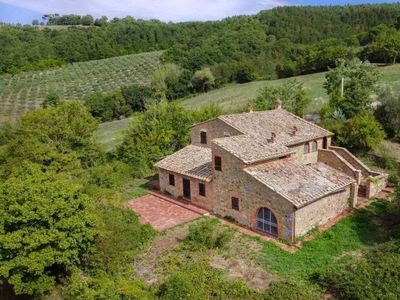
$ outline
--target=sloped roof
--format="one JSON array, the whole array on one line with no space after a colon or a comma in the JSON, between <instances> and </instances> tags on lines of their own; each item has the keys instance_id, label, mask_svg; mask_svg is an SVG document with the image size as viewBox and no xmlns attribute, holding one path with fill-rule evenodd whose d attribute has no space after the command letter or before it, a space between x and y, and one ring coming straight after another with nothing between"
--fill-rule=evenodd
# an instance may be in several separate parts
<instances>
[{"instance_id":1,"label":"sloped roof","mask_svg":"<svg viewBox=\"0 0 400 300\"><path fill-rule=\"evenodd\" d=\"M211 149L192 145L189 145L184 148L161 160L155 164L156 167L180 174L186 175L192 177L202 180L206 181L210 181L212 177Z\"/></svg>"},{"instance_id":2,"label":"sloped roof","mask_svg":"<svg viewBox=\"0 0 400 300\"><path fill-rule=\"evenodd\" d=\"M245 163L248 164L254 163L260 161L271 159L291 154L293 152L288 148L281 144L264 142L261 140L245 135L236 136L220 138L213 139L213 142L227 151L237 157Z\"/></svg>"},{"instance_id":3,"label":"sloped roof","mask_svg":"<svg viewBox=\"0 0 400 300\"><path fill-rule=\"evenodd\" d=\"M320 162L307 166L294 159L288 159L267 163L252 167L247 168L243 170L265 185L285 198L297 207L302 207L322 197L340 190L356 181L354 179Z\"/></svg>"},{"instance_id":4,"label":"sloped roof","mask_svg":"<svg viewBox=\"0 0 400 300\"><path fill-rule=\"evenodd\" d=\"M280 143L286 146L303 143L310 140L332 135L334 134L316 125L290 113L282 109L276 109L267 111L238 114L220 116L219 119L236 129L248 135L264 141L267 141L271 139L271 133L275 133L276 137L276 143ZM297 131L295 135L293 135L293 128L297 126Z\"/></svg>"}]
</instances>

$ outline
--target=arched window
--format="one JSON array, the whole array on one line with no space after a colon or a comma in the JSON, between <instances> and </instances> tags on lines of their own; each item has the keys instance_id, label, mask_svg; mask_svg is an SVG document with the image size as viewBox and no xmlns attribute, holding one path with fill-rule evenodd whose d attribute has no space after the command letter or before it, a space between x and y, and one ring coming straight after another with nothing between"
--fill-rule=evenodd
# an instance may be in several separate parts
<instances>
[{"instance_id":1,"label":"arched window","mask_svg":"<svg viewBox=\"0 0 400 300\"><path fill-rule=\"evenodd\" d=\"M267 208L263 207L258 210L257 215L257 229L261 230L273 235L278 235L277 220L273 213Z\"/></svg>"},{"instance_id":2,"label":"arched window","mask_svg":"<svg viewBox=\"0 0 400 300\"><path fill-rule=\"evenodd\" d=\"M318 150L318 146L317 141L313 141L312 144L312 151L314 152Z\"/></svg>"},{"instance_id":3,"label":"arched window","mask_svg":"<svg viewBox=\"0 0 400 300\"><path fill-rule=\"evenodd\" d=\"M309 153L310 151L309 152L310 148L309 150L309 145L310 144L306 143L304 145L304 153Z\"/></svg>"}]
</instances>

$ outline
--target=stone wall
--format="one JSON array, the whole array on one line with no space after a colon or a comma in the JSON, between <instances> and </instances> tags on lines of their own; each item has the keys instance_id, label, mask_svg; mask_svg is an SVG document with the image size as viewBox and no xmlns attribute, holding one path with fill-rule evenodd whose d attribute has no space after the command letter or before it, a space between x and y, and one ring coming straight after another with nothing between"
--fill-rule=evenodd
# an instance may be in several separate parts
<instances>
[{"instance_id":1,"label":"stone wall","mask_svg":"<svg viewBox=\"0 0 400 300\"><path fill-rule=\"evenodd\" d=\"M322 162L331 167L342 172L347 175L357 180L359 184L361 180L361 175L360 171L354 168L349 162L339 155L335 152L335 151L322 149L318 151L318 161Z\"/></svg>"},{"instance_id":2,"label":"stone wall","mask_svg":"<svg viewBox=\"0 0 400 300\"><path fill-rule=\"evenodd\" d=\"M305 143L297 145L291 146L289 146L290 149L295 152L293 155L297 160L306 165L314 163L318 161L318 149L322 149L323 145L323 139L318 139L320 140L316 140L317 144L317 149L316 151L312 151L312 141L308 142L309 148L309 153L304 153L304 145Z\"/></svg>"},{"instance_id":3,"label":"stone wall","mask_svg":"<svg viewBox=\"0 0 400 300\"><path fill-rule=\"evenodd\" d=\"M278 237L291 241L294 239L294 235L292 226L294 214L294 206L288 201L242 170L243 165L241 161L220 147L214 144L212 148L213 155L219 155L222 159L222 171L213 171L213 184L215 195L215 201L214 212L222 217L229 216L235 219L239 224L257 230L256 219L256 215L259 208L265 207L271 210L277 219L278 227ZM239 210L233 209L231 203L231 197L235 197L239 199Z\"/></svg>"},{"instance_id":4,"label":"stone wall","mask_svg":"<svg viewBox=\"0 0 400 300\"><path fill-rule=\"evenodd\" d=\"M388 175L386 174L379 174L379 175L372 177L373 176L368 177L367 181L366 182L366 197L369 198L373 197L380 192L387 186L388 180Z\"/></svg>"},{"instance_id":5,"label":"stone wall","mask_svg":"<svg viewBox=\"0 0 400 300\"><path fill-rule=\"evenodd\" d=\"M214 119L212 120L206 121L193 126L191 129L191 144L193 145L211 148L211 143L212 139L217 138L221 138L227 135L234 136L242 134L241 132L235 129L218 119ZM205 131L207 134L207 144L201 144L200 133L201 131Z\"/></svg>"},{"instance_id":6,"label":"stone wall","mask_svg":"<svg viewBox=\"0 0 400 300\"><path fill-rule=\"evenodd\" d=\"M194 204L209 210L212 211L215 204L214 201L214 194L213 183L204 181L194 178L171 172L159 168L159 174L160 190L170 194L176 198L181 198L183 195L183 178L190 179L190 184L191 196L190 201ZM199 183L205 184L206 192L206 197L199 195ZM173 186L169 184L169 174L173 174L175 177L175 185Z\"/></svg>"},{"instance_id":7,"label":"stone wall","mask_svg":"<svg viewBox=\"0 0 400 300\"><path fill-rule=\"evenodd\" d=\"M317 227L326 223L341 213L347 208L349 207L350 187L348 186L345 190L329 195L306 206L299 209L295 213L295 236L297 237L301 236L305 234L311 229Z\"/></svg>"},{"instance_id":8,"label":"stone wall","mask_svg":"<svg viewBox=\"0 0 400 300\"><path fill-rule=\"evenodd\" d=\"M363 176L365 177L369 176L372 172L368 167L359 160L350 152L345 148L332 146L328 148L334 151L340 155L342 157L356 169L360 170Z\"/></svg>"}]
</instances>

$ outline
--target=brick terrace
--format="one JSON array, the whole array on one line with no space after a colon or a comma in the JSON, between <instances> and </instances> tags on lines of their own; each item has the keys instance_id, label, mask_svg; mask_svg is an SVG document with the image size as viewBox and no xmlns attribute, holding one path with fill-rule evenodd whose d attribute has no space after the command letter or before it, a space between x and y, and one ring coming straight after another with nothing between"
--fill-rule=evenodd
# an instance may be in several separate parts
<instances>
[{"instance_id":1,"label":"brick terrace","mask_svg":"<svg viewBox=\"0 0 400 300\"><path fill-rule=\"evenodd\" d=\"M185 204L175 200L160 193L151 191L151 194L135 199L131 200L124 205L132 209L139 214L139 220L143 223L150 223L151 226L157 230L160 231L185 223L209 213L205 210L189 204Z\"/></svg>"},{"instance_id":2,"label":"brick terrace","mask_svg":"<svg viewBox=\"0 0 400 300\"><path fill-rule=\"evenodd\" d=\"M140 215L140 221L144 223L148 222L157 230L161 231L187 222L197 218L203 215L209 215L209 212L190 204L186 204L176 200L169 196L167 196L160 192L154 191L150 191L150 195L145 196L129 201L125 205L133 210ZM256 232L225 220L224 219L220 219L222 223L238 228L243 233L253 236L259 236L261 239L271 241L286 251L293 252L302 247L301 241L294 246L289 246L281 243L274 238L262 235ZM358 200L359 206L355 209L350 208L345 211L319 228L319 231L324 231L330 228L340 220L345 217L355 212L356 209L359 209L369 205L371 201L367 199L359 197ZM381 199L385 198L395 190L392 188L386 188L375 197L375 199ZM305 240L312 240L315 236L307 236Z\"/></svg>"}]
</instances>

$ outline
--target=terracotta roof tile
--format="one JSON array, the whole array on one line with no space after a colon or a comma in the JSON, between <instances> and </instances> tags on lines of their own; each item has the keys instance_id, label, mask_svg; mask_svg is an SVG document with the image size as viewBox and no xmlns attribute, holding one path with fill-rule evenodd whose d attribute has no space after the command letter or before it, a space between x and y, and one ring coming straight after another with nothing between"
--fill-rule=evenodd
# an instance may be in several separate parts
<instances>
[{"instance_id":1,"label":"terracotta roof tile","mask_svg":"<svg viewBox=\"0 0 400 300\"><path fill-rule=\"evenodd\" d=\"M161 160L155 164L156 167L180 174L186 175L192 177L203 180L208 181L212 180L211 149L192 145L189 145L184 148L165 158Z\"/></svg>"},{"instance_id":2,"label":"terracotta roof tile","mask_svg":"<svg viewBox=\"0 0 400 300\"><path fill-rule=\"evenodd\" d=\"M261 161L275 158L288 155L292 153L290 149L283 145L275 143L269 142L271 143L264 142L256 138L245 135L240 135L236 136L213 139L213 142L232 154L241 159L244 163L249 164Z\"/></svg>"},{"instance_id":3,"label":"terracotta roof tile","mask_svg":"<svg viewBox=\"0 0 400 300\"><path fill-rule=\"evenodd\" d=\"M303 143L310 140L332 135L332 133L316 125L290 113L282 109L275 109L270 111L254 112L250 113L236 114L220 116L219 119L245 134L267 142L271 138L271 134L275 132L276 138L276 142L288 146ZM293 134L293 129L294 127L298 128L296 134Z\"/></svg>"},{"instance_id":4,"label":"terracotta roof tile","mask_svg":"<svg viewBox=\"0 0 400 300\"><path fill-rule=\"evenodd\" d=\"M322 197L329 194L342 189L355 181L354 179L320 162L307 166L302 164L296 160L291 159L289 160L275 161L271 163L267 163L245 169L247 173L279 194L287 199L297 207L301 207Z\"/></svg>"}]
</instances>

